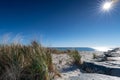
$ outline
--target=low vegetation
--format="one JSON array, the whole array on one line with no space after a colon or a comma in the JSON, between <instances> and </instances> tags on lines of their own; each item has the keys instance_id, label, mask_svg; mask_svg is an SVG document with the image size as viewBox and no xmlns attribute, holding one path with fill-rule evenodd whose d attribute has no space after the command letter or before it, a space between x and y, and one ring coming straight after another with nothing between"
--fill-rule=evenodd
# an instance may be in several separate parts
<instances>
[{"instance_id":1,"label":"low vegetation","mask_svg":"<svg viewBox=\"0 0 120 80\"><path fill-rule=\"evenodd\" d=\"M51 53L56 54L66 54L71 52L71 50L67 49L69 50L61 50L54 48L47 48L51 50Z\"/></svg>"},{"instance_id":2,"label":"low vegetation","mask_svg":"<svg viewBox=\"0 0 120 80\"><path fill-rule=\"evenodd\" d=\"M55 75L59 75L60 76L54 68L52 61L51 50L49 49L47 49L43 47L38 43L36 41L32 41L30 45L14 44L15 43L9 44L1 44L0 47L0 80L52 80Z\"/></svg>"},{"instance_id":3,"label":"low vegetation","mask_svg":"<svg viewBox=\"0 0 120 80\"><path fill-rule=\"evenodd\" d=\"M81 60L81 56L77 50L73 50L72 52L71 50L69 54L70 56L73 60L74 63L78 65L82 64Z\"/></svg>"},{"instance_id":4,"label":"low vegetation","mask_svg":"<svg viewBox=\"0 0 120 80\"><path fill-rule=\"evenodd\" d=\"M97 57L97 56L94 52L93 54L93 59L96 59Z\"/></svg>"}]
</instances>

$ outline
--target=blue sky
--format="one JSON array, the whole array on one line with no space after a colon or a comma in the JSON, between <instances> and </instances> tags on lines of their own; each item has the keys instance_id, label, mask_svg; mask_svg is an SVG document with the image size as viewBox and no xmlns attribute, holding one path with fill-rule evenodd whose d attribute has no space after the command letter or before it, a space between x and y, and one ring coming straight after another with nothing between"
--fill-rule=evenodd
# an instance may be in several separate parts
<instances>
[{"instance_id":1,"label":"blue sky","mask_svg":"<svg viewBox=\"0 0 120 80\"><path fill-rule=\"evenodd\" d=\"M33 40L34 38L39 40L46 46L72 47L76 47L83 46L81 47L101 46L120 46L120 14L120 10L119 6L120 2L115 6L115 9L113 9L108 12L101 12L100 8L101 0L0 0L0 34L1 36L7 33L12 33L13 36L17 34L21 34L23 37L23 42L27 44L29 40Z\"/></svg>"}]
</instances>

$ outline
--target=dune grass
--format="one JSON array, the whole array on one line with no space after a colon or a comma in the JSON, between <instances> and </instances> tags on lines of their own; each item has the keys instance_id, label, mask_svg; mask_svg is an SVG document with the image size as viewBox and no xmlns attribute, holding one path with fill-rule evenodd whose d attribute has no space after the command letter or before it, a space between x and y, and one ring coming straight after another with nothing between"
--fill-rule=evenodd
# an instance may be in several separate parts
<instances>
[{"instance_id":1,"label":"dune grass","mask_svg":"<svg viewBox=\"0 0 120 80\"><path fill-rule=\"evenodd\" d=\"M30 45L14 44L15 43L11 44L1 44L0 47L0 80L52 80L53 76L55 76L56 72L55 73L54 67L52 61L51 50L47 49L43 47L38 43L36 41L32 41Z\"/></svg>"},{"instance_id":2,"label":"dune grass","mask_svg":"<svg viewBox=\"0 0 120 80\"><path fill-rule=\"evenodd\" d=\"M96 59L97 57L97 56L94 52L93 54L93 59Z\"/></svg>"},{"instance_id":3,"label":"dune grass","mask_svg":"<svg viewBox=\"0 0 120 80\"><path fill-rule=\"evenodd\" d=\"M77 50L72 50L74 51L71 50L69 54L72 59L73 59L73 63L78 65L82 64L81 60L81 56Z\"/></svg>"}]
</instances>

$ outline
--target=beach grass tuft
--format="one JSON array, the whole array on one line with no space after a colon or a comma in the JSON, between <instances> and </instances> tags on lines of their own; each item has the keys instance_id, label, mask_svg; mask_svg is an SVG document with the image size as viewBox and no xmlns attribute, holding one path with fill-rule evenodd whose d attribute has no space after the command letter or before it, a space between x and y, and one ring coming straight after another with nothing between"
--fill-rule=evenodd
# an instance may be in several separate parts
<instances>
[{"instance_id":1,"label":"beach grass tuft","mask_svg":"<svg viewBox=\"0 0 120 80\"><path fill-rule=\"evenodd\" d=\"M51 50L45 48L41 46L42 45L35 41L32 41L31 44L27 45L23 45L18 43L16 44L13 43L9 44L1 44L0 47L0 80L52 80L53 76L55 76L56 72L53 65L52 61ZM50 75L53 74L55 75Z\"/></svg>"},{"instance_id":2,"label":"beach grass tuft","mask_svg":"<svg viewBox=\"0 0 120 80\"><path fill-rule=\"evenodd\" d=\"M82 64L81 60L81 56L77 50L72 50L72 52L71 50L69 54L70 56L73 60L74 63L78 65Z\"/></svg>"}]
</instances>

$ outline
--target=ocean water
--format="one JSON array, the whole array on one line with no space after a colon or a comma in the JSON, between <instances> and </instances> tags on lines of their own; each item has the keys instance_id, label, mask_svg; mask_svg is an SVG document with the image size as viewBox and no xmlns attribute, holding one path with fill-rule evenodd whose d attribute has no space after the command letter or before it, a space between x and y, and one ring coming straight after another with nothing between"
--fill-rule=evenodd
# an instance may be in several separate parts
<instances>
[{"instance_id":1,"label":"ocean water","mask_svg":"<svg viewBox=\"0 0 120 80\"><path fill-rule=\"evenodd\" d=\"M87 47L53 47L51 48L64 51L67 50L72 50L85 51L95 51L95 49Z\"/></svg>"}]
</instances>

